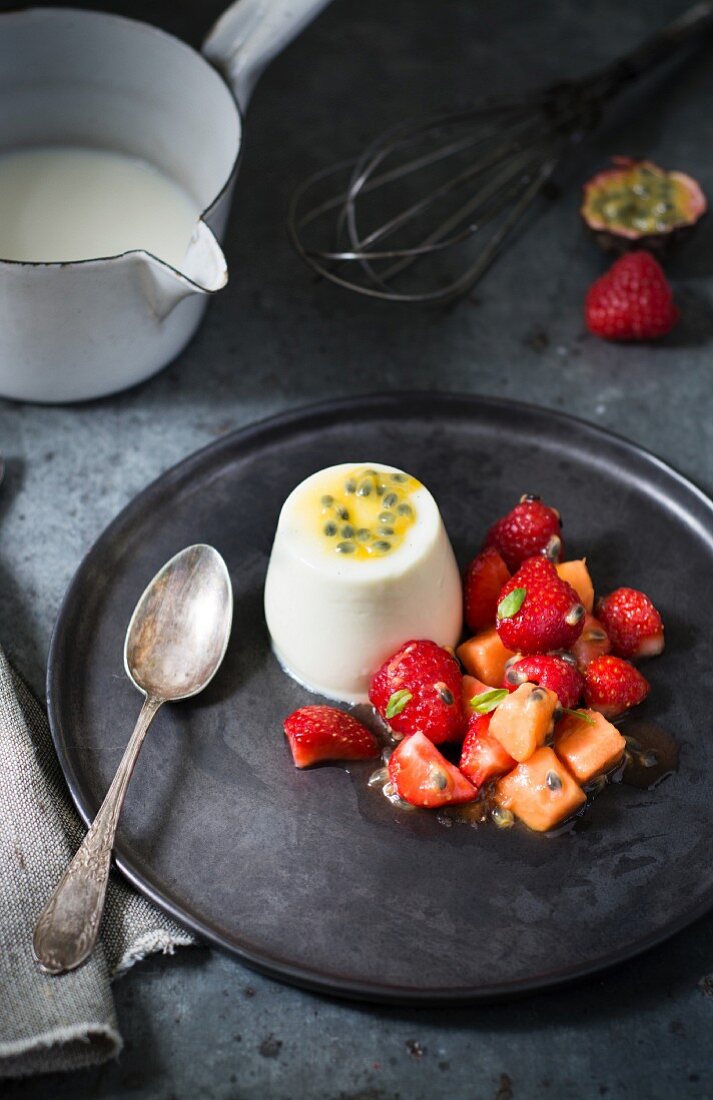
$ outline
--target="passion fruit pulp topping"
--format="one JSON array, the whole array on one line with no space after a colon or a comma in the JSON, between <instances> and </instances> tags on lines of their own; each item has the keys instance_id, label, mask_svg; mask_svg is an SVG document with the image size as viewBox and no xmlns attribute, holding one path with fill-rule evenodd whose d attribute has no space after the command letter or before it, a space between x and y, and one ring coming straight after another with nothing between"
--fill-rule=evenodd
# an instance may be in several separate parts
<instances>
[{"instance_id":1,"label":"passion fruit pulp topping","mask_svg":"<svg viewBox=\"0 0 713 1100\"><path fill-rule=\"evenodd\" d=\"M422 487L420 482L405 473L382 470L372 467L355 467L350 470L342 471L320 485L312 505L317 522L319 534L325 549L353 560L366 560L385 556L398 548L402 543L406 534L416 521L417 514L412 495Z\"/></svg>"},{"instance_id":2,"label":"passion fruit pulp topping","mask_svg":"<svg viewBox=\"0 0 713 1100\"><path fill-rule=\"evenodd\" d=\"M693 226L707 210L707 202L698 184L690 177L678 171L667 172L649 161L635 161L623 158L615 158L615 167L601 172L585 185L581 214L587 225L600 236L604 234L608 239L601 242L607 247L614 247L617 237L621 246L626 247L626 242L646 243L643 239L648 238L652 241L672 235L675 231Z\"/></svg>"}]
</instances>

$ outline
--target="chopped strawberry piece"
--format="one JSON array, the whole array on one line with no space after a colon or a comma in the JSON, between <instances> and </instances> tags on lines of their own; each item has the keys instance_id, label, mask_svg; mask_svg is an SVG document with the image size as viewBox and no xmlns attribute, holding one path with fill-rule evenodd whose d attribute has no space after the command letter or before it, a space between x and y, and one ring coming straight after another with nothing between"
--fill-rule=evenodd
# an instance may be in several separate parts
<instances>
[{"instance_id":1,"label":"chopped strawberry piece","mask_svg":"<svg viewBox=\"0 0 713 1100\"><path fill-rule=\"evenodd\" d=\"M487 692L492 691L492 687L474 676L466 674L463 677L463 685L462 694L464 710L466 717L470 714L469 705L471 700L477 696Z\"/></svg>"},{"instance_id":2,"label":"chopped strawberry piece","mask_svg":"<svg viewBox=\"0 0 713 1100\"><path fill-rule=\"evenodd\" d=\"M417 732L403 740L390 757L388 766L389 778L400 797L414 806L430 808L472 801L477 795L476 790L454 765L450 764L424 734Z\"/></svg>"},{"instance_id":3,"label":"chopped strawberry piece","mask_svg":"<svg viewBox=\"0 0 713 1100\"><path fill-rule=\"evenodd\" d=\"M612 650L615 655L634 660L659 655L664 647L664 630L661 616L648 596L635 588L621 587L598 601L597 614L611 641Z\"/></svg>"},{"instance_id":4,"label":"chopped strawberry piece","mask_svg":"<svg viewBox=\"0 0 713 1100\"><path fill-rule=\"evenodd\" d=\"M591 614L586 614L582 633L571 648L572 653L576 660L578 667L583 674L589 665L595 658L609 654L611 647L610 640L600 621Z\"/></svg>"},{"instance_id":5,"label":"chopped strawberry piece","mask_svg":"<svg viewBox=\"0 0 713 1100\"><path fill-rule=\"evenodd\" d=\"M372 733L351 714L333 707L318 705L311 705L299 709L291 714L284 722L284 730L288 740L295 765L300 769L325 760L357 760L377 757L380 752L378 742Z\"/></svg>"},{"instance_id":6,"label":"chopped strawberry piece","mask_svg":"<svg viewBox=\"0 0 713 1100\"><path fill-rule=\"evenodd\" d=\"M516 762L507 752L496 738L488 732L492 714L479 715L475 714L471 717L462 748L459 766L460 770L477 789L491 779L504 774L516 767Z\"/></svg>"},{"instance_id":7,"label":"chopped strawberry piece","mask_svg":"<svg viewBox=\"0 0 713 1100\"><path fill-rule=\"evenodd\" d=\"M560 578L553 564L542 557L532 557L524 563L502 589L499 597L496 626L501 641L509 650L528 654L570 649L582 631L585 614L584 608L575 590Z\"/></svg>"},{"instance_id":8,"label":"chopped strawberry piece","mask_svg":"<svg viewBox=\"0 0 713 1100\"><path fill-rule=\"evenodd\" d=\"M462 674L459 665L453 654L432 641L422 640L409 642L383 664L372 679L369 694L370 701L394 731L404 734L423 732L434 744L462 738L466 724L462 696Z\"/></svg>"},{"instance_id":9,"label":"chopped strawberry piece","mask_svg":"<svg viewBox=\"0 0 713 1100\"><path fill-rule=\"evenodd\" d=\"M584 697L587 706L598 711L608 718L616 717L644 700L650 691L650 684L634 666L627 661L615 656L607 655L595 659L588 665L585 675Z\"/></svg>"},{"instance_id":10,"label":"chopped strawberry piece","mask_svg":"<svg viewBox=\"0 0 713 1100\"><path fill-rule=\"evenodd\" d=\"M551 561L559 561L563 547L561 535L561 521L558 511L544 504L537 496L524 495L519 502L508 514L497 521L489 530L485 542L485 547L496 547L509 570L516 570L525 560L542 553ZM490 625L491 621L482 625Z\"/></svg>"},{"instance_id":11,"label":"chopped strawberry piece","mask_svg":"<svg viewBox=\"0 0 713 1100\"><path fill-rule=\"evenodd\" d=\"M485 549L471 561L466 571L464 582L464 614L467 627L473 632L481 631L494 624L500 590L510 577L510 572L496 547L492 546Z\"/></svg>"},{"instance_id":12,"label":"chopped strawberry piece","mask_svg":"<svg viewBox=\"0 0 713 1100\"><path fill-rule=\"evenodd\" d=\"M573 658L547 654L535 654L520 659L510 665L504 677L503 686L512 692L523 683L527 682L543 686L556 693L561 706L566 709L575 708L580 698L584 684L584 679Z\"/></svg>"}]
</instances>

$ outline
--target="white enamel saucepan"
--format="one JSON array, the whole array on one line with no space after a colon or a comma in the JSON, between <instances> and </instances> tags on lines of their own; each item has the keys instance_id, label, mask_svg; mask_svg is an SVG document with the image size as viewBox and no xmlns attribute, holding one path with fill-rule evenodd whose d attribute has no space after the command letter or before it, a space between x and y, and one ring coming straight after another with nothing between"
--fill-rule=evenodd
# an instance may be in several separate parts
<instances>
[{"instance_id":1,"label":"white enamel saucepan","mask_svg":"<svg viewBox=\"0 0 713 1100\"><path fill-rule=\"evenodd\" d=\"M198 327L209 296L226 285L228 269L220 246L241 154L242 112L264 67L330 0L237 0L210 31L201 55L179 40L151 26L113 15L69 8L29 9L0 15L0 153L57 146L111 151L150 163L194 199L198 213L183 261L172 265L142 247L99 258L52 257L52 262L30 262L0 257L0 395L14 399L56 403L96 398L131 386L156 373L180 352Z\"/></svg>"}]
</instances>

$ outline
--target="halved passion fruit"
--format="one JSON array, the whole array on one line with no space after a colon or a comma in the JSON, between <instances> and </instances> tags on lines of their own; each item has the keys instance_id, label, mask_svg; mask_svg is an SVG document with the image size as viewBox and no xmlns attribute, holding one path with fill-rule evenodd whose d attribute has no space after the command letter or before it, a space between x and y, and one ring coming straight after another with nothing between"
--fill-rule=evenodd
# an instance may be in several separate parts
<instances>
[{"instance_id":1,"label":"halved passion fruit","mask_svg":"<svg viewBox=\"0 0 713 1100\"><path fill-rule=\"evenodd\" d=\"M624 252L633 249L645 249L660 254L689 234L707 210L707 201L698 183L690 177L678 171L669 172L648 161L615 156L614 167L600 172L585 184L581 216L601 246L608 251Z\"/></svg>"}]
</instances>

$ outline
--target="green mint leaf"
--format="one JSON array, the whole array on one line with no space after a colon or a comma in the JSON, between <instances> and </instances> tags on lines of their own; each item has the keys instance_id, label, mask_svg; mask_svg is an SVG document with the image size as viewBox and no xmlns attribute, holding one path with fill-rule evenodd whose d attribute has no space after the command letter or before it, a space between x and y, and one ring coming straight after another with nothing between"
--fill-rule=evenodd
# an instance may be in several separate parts
<instances>
[{"instance_id":1,"label":"green mint leaf","mask_svg":"<svg viewBox=\"0 0 713 1100\"><path fill-rule=\"evenodd\" d=\"M564 708L565 713L576 717L584 721L588 724L594 726L596 725L596 721L588 714L584 711L574 709Z\"/></svg>"},{"instance_id":2,"label":"green mint leaf","mask_svg":"<svg viewBox=\"0 0 713 1100\"><path fill-rule=\"evenodd\" d=\"M497 615L499 619L511 618L518 613L527 595L527 589L519 587L514 589L498 604Z\"/></svg>"},{"instance_id":3,"label":"green mint leaf","mask_svg":"<svg viewBox=\"0 0 713 1100\"><path fill-rule=\"evenodd\" d=\"M385 716L387 720L396 716L402 712L413 697L412 693L405 689L394 692L390 698L385 712Z\"/></svg>"},{"instance_id":4,"label":"green mint leaf","mask_svg":"<svg viewBox=\"0 0 713 1100\"><path fill-rule=\"evenodd\" d=\"M487 714L494 710L509 694L508 689L495 689L481 693L473 697L469 700L469 705L472 710L480 714Z\"/></svg>"}]
</instances>

